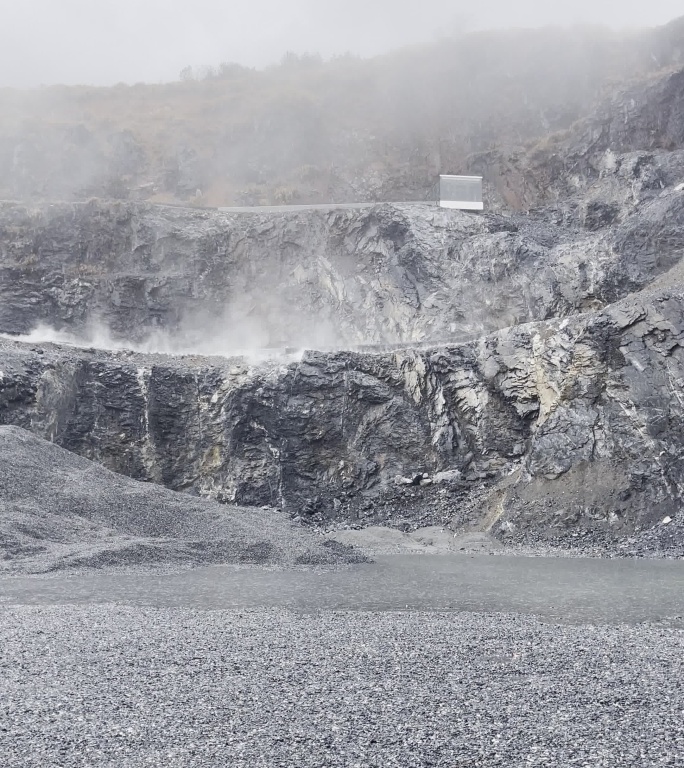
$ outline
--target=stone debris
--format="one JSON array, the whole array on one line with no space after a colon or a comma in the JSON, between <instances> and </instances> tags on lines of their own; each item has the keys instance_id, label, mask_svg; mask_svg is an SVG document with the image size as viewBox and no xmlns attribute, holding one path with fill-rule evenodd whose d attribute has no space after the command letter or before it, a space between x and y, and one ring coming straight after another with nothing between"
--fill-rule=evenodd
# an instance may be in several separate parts
<instances>
[{"instance_id":1,"label":"stone debris","mask_svg":"<svg viewBox=\"0 0 684 768\"><path fill-rule=\"evenodd\" d=\"M0 624L0 713L0 763L7 768L37 768L48 765L73 766L230 766L234 768L265 766L409 768L471 766L591 766L595 768L645 768L681 765L684 736L681 683L684 672L684 632L656 625L576 626L505 614L393 612L327 612L302 614L280 611L220 611L93 605L89 606L5 606Z\"/></svg>"},{"instance_id":2,"label":"stone debris","mask_svg":"<svg viewBox=\"0 0 684 768\"><path fill-rule=\"evenodd\" d=\"M273 509L249 510L173 492L155 485L138 482L114 473L16 427L0 427L0 455L3 461L0 482L0 573L39 573L88 568L182 567L220 563L269 566L342 565L367 561L362 554L336 542L329 542L290 521L283 513Z\"/></svg>"}]
</instances>

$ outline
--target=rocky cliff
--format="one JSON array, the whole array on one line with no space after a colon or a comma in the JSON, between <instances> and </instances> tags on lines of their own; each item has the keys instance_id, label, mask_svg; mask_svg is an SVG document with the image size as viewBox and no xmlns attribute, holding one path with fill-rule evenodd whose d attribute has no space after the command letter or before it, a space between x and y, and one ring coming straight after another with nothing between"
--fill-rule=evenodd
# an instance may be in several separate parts
<instances>
[{"instance_id":1,"label":"rocky cliff","mask_svg":"<svg viewBox=\"0 0 684 768\"><path fill-rule=\"evenodd\" d=\"M117 202L0 206L0 332L17 338L0 340L0 423L19 425L119 472L179 490L241 504L280 506L294 516L319 524L384 522L409 527L428 522L490 531L513 542L551 541L568 547L583 541L630 550L680 551L684 545L682 440L684 296L684 154L677 101L682 78L674 72L641 84L638 103L626 118L633 134L617 118L628 93L615 98L599 138L589 143L586 123L548 145L566 147L557 167L550 147L537 167L524 152L509 159L510 168L525 168L536 207L479 216L418 205L382 205L362 210L299 211L285 214L233 214ZM657 138L645 143L656 115L662 115ZM49 338L75 341L76 345L46 343ZM127 346L116 352L96 346Z\"/></svg>"},{"instance_id":2,"label":"rocky cliff","mask_svg":"<svg viewBox=\"0 0 684 768\"><path fill-rule=\"evenodd\" d=\"M399 523L444 522L488 528L503 536L571 541L579 535L620 539L667 519L679 520L684 467L681 434L684 375L682 347L684 292L681 283L620 302L604 311L508 329L466 344L380 354L308 352L297 362L276 361L252 365L241 359L172 358L3 343L1 356L0 411L2 421L24 426L117 471L172 487L243 504L279 505L304 519Z\"/></svg>"},{"instance_id":3,"label":"rocky cliff","mask_svg":"<svg viewBox=\"0 0 684 768\"><path fill-rule=\"evenodd\" d=\"M277 214L236 214L114 202L30 206L0 202L0 332L27 334L41 324L82 338L102 330L120 344L172 351L228 352L259 347L346 347L367 344L454 341L525 322L565 316L602 307L643 286L678 262L684 243L684 197L677 185L684 180L684 152L613 154L613 163L585 193L527 214L478 215L443 210L431 205L382 205L360 210L301 211Z\"/></svg>"},{"instance_id":4,"label":"rocky cliff","mask_svg":"<svg viewBox=\"0 0 684 768\"><path fill-rule=\"evenodd\" d=\"M677 67L652 75L649 79L618 88L593 111L567 130L554 133L523 151L508 152L497 149L472 159L473 164L488 178L492 202L523 209L590 196L583 204L591 206L593 197L613 197L613 221L623 203L638 202L645 190L665 188L681 175L681 150L684 143L684 69ZM612 220L604 218L603 224L611 224Z\"/></svg>"}]
</instances>

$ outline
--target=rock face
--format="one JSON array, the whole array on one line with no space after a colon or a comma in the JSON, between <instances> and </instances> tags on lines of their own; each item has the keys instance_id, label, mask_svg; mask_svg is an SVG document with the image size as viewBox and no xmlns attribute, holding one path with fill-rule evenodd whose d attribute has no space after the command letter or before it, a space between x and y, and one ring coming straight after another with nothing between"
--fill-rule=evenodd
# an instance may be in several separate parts
<instances>
[{"instance_id":1,"label":"rock face","mask_svg":"<svg viewBox=\"0 0 684 768\"><path fill-rule=\"evenodd\" d=\"M658 190L683 181L681 153L684 141L684 69L668 70L647 83L638 82L624 89L618 89L591 115L578 122L572 129L554 134L526 151L509 153L498 151L483 154L473 162L489 180L492 199L513 207L526 209L551 202L579 201L584 223L591 229L600 224L611 225L618 219L621 207L637 204L648 190ZM595 199L603 213L597 218Z\"/></svg>"},{"instance_id":2,"label":"rock face","mask_svg":"<svg viewBox=\"0 0 684 768\"><path fill-rule=\"evenodd\" d=\"M307 346L323 347L454 339L560 313L574 312L585 303L606 301L612 292L611 264L589 266L588 285L578 283L577 262L586 259L585 250L598 251L610 262L610 245L593 236L588 248L579 249L544 223L444 211L432 206L379 206L369 210L313 211L268 216L93 202L36 208L8 204L0 205L0 232L3 242L0 277L0 331L26 334L41 322L59 330L85 334L91 326L103 326L117 338L155 348L167 344L193 351L225 352L254 347Z\"/></svg>"},{"instance_id":3,"label":"rock face","mask_svg":"<svg viewBox=\"0 0 684 768\"><path fill-rule=\"evenodd\" d=\"M1 353L0 419L27 427L119 472L244 505L277 505L310 520L394 521L403 514L408 522L446 521L483 525L503 535L539 535L562 540L584 530L610 539L630 535L669 516L679 521L684 467L680 425L684 415L683 284L619 302L605 311L509 329L463 345L379 354L307 352L300 361L250 366L238 360L172 359L48 348L35 351L7 341ZM399 486L397 478L424 473L438 482Z\"/></svg>"},{"instance_id":4,"label":"rock face","mask_svg":"<svg viewBox=\"0 0 684 768\"><path fill-rule=\"evenodd\" d=\"M106 334L125 346L137 344L145 349L221 353L263 347L343 347L372 344L457 341L512 325L601 308L649 282L677 262L684 242L684 194L673 189L684 176L684 152L639 160L621 155L619 170L598 182L589 196L529 215L475 215L425 206L384 205L365 210L308 211L273 215L237 214L114 203L61 204L36 208L0 203L0 333L27 334L40 323L71 334ZM645 174L651 174L658 183L642 184Z\"/></svg>"},{"instance_id":5,"label":"rock face","mask_svg":"<svg viewBox=\"0 0 684 768\"><path fill-rule=\"evenodd\" d=\"M142 351L109 352L26 340L0 340L0 423L19 425L118 472L224 502L276 506L311 522L388 523L407 526L436 523L487 530L514 541L623 543L626 548L683 551L684 265L684 160L675 106L663 117L663 139L637 150L651 118L682 84L674 74L647 87L636 110L634 147L611 128L588 149L575 181L567 166L550 167L545 195L557 198L527 213L471 215L426 206L386 205L360 211L311 211L265 216L99 202L33 208L12 203L0 206L0 332L26 335L41 321L62 332L86 335L94 322ZM328 351L264 353L250 357L152 354L165 348L203 352L311 344ZM568 141L585 147L582 125Z\"/></svg>"}]
</instances>

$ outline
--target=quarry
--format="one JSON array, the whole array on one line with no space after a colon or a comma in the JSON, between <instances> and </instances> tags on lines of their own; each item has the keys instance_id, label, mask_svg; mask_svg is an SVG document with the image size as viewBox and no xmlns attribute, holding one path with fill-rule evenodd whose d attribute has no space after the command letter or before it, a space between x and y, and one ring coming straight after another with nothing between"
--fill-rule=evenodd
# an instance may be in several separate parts
<instances>
[{"instance_id":1,"label":"quarry","mask_svg":"<svg viewBox=\"0 0 684 768\"><path fill-rule=\"evenodd\" d=\"M0 217L0 763L9 766L646 766L683 764L684 496L684 30L681 20L638 37L613 86L584 104L578 82L567 76L571 113L552 132L521 111L483 147L452 136L452 160L468 148L467 160L454 167L475 191L449 194L451 173L442 176L446 205L419 193L436 168L394 165L388 148L375 183L349 160L328 188L330 202L313 201L322 177L313 167L300 177L279 158L257 184L191 198L189 188L220 189L199 160L184 166L201 175L157 196L163 173L129 137L111 156L146 168L104 182L100 155L87 185L72 152L70 186L38 161L56 129L52 122L17 146L10 119L0 123L0 167L5 169ZM552 116L556 96L530 88L538 108ZM357 132L357 148L372 159L377 145Z\"/></svg>"}]
</instances>

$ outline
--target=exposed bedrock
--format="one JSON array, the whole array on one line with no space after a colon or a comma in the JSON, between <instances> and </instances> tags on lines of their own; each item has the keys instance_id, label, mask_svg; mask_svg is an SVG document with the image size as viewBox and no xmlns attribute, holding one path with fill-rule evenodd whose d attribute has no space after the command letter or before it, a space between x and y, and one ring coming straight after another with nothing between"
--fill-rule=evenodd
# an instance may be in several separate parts
<instances>
[{"instance_id":1,"label":"exposed bedrock","mask_svg":"<svg viewBox=\"0 0 684 768\"><path fill-rule=\"evenodd\" d=\"M444 523L487 530L515 541L641 541L661 551L684 551L684 432L684 166L679 99L684 79L676 73L617 96L601 115L534 152L500 161L517 205L545 204L527 213L473 215L425 205L385 204L362 210L300 211L284 214L240 214L101 201L35 206L0 202L0 334L28 334L41 324L79 336L112 335L118 342L147 351L110 352L40 342L0 339L0 423L15 424L130 477L237 504L279 506L304 520L405 525ZM235 351L261 347L331 350L242 358ZM395 344L389 351L363 349L363 344ZM161 355L152 351L191 351L193 355Z\"/></svg>"},{"instance_id":2,"label":"exposed bedrock","mask_svg":"<svg viewBox=\"0 0 684 768\"><path fill-rule=\"evenodd\" d=\"M652 78L636 81L616 89L588 116L580 120L567 130L551 134L524 150L495 149L472 158L472 162L487 178L492 203L498 201L514 208L525 209L554 201L566 201L578 195L592 195L597 180L605 190L612 185L617 196L626 202L631 194L636 200L646 189L659 189L681 180L681 151L684 144L684 69L669 69Z\"/></svg>"},{"instance_id":3,"label":"exposed bedrock","mask_svg":"<svg viewBox=\"0 0 684 768\"><path fill-rule=\"evenodd\" d=\"M254 347L348 347L366 343L440 343L463 340L517 324L600 309L647 284L678 261L684 249L684 193L674 183L684 178L684 155L674 153L643 159L623 158L619 169L599 180L585 197L530 215L474 215L423 205L384 205L365 210L309 211L275 215L239 214L97 201L37 207L0 202L0 332L25 335L41 324L82 335L110 334L121 343L159 350L222 353ZM658 174L658 184L643 185L646 172Z\"/></svg>"},{"instance_id":4,"label":"exposed bedrock","mask_svg":"<svg viewBox=\"0 0 684 768\"><path fill-rule=\"evenodd\" d=\"M0 422L17 424L119 472L218 499L252 505L280 505L292 513L314 520L376 521L401 517L418 522L429 514L524 539L533 528L535 537L563 540L589 530L614 539L656 526L664 547L680 539L684 460L682 433L684 403L684 287L669 274L665 286L630 297L602 311L510 328L465 344L380 354L307 352L300 361L251 364L239 359L166 357L0 342Z\"/></svg>"}]
</instances>

